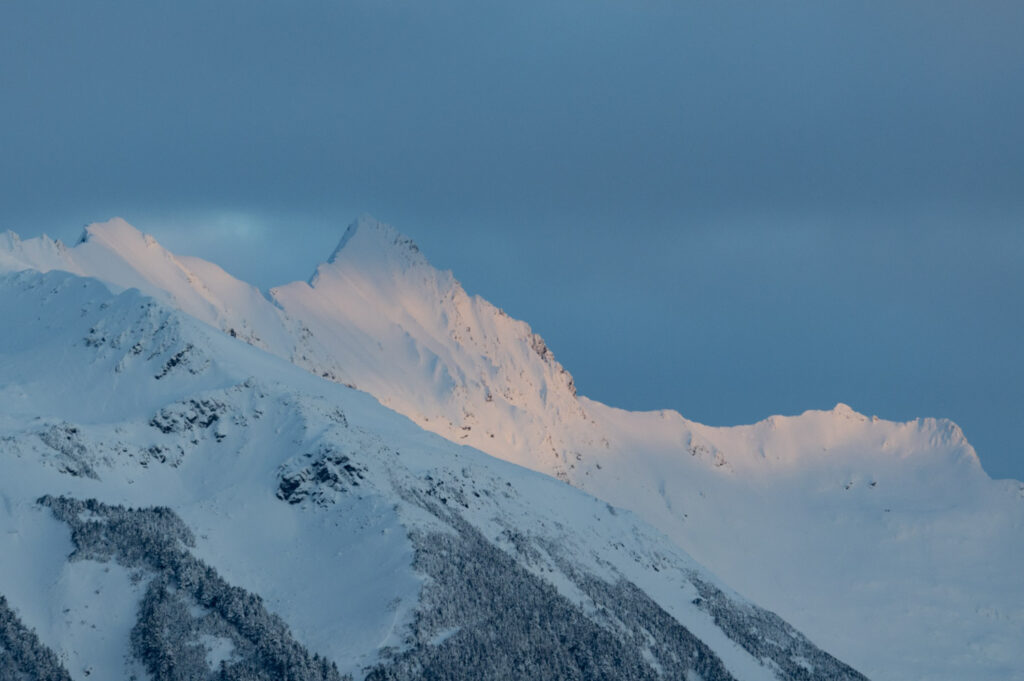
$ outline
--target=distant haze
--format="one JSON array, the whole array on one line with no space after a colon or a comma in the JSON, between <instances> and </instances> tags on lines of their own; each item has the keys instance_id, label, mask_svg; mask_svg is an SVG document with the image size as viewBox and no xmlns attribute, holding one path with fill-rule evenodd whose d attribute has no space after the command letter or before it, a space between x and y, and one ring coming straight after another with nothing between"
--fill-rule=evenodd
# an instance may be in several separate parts
<instances>
[{"instance_id":1,"label":"distant haze","mask_svg":"<svg viewBox=\"0 0 1024 681\"><path fill-rule=\"evenodd\" d=\"M75 240L83 224L119 214L175 251L206 257L264 288L307 276L328 256L350 220L366 210L414 238L436 266L452 269L467 288L534 326L589 397L630 409L674 408L695 421L732 424L842 403L885 418L950 417L961 425L990 475L1024 478L1024 349L1024 4L1016 2L681 3L656 0L519 2L268 2L0 2L0 228Z\"/></svg>"}]
</instances>

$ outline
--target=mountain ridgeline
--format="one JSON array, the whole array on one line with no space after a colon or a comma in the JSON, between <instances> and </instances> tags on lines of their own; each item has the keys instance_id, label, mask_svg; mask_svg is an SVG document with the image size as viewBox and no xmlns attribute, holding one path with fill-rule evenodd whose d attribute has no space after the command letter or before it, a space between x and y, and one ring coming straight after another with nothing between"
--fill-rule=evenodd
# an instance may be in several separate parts
<instances>
[{"instance_id":1,"label":"mountain ridgeline","mask_svg":"<svg viewBox=\"0 0 1024 681\"><path fill-rule=\"evenodd\" d=\"M732 428L709 428L669 411L632 414L577 396L571 376L529 326L465 291L450 273L435 270L412 240L370 217L350 225L332 256L308 279L261 292L208 262L171 253L120 219L88 227L78 245L0 235L0 441L0 552L8 557L0 567L0 671L12 678L316 678L788 679L1023 678L1024 591L1018 576L1024 567L1024 485L989 479L956 424L931 418L900 424L861 415L846 405Z\"/></svg>"}]
</instances>

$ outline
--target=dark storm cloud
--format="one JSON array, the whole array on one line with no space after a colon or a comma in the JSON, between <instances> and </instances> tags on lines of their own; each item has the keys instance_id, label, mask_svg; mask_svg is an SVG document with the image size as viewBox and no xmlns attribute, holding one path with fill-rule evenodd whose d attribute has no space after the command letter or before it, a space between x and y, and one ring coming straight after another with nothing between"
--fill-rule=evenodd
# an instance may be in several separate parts
<instances>
[{"instance_id":1,"label":"dark storm cloud","mask_svg":"<svg viewBox=\"0 0 1024 681\"><path fill-rule=\"evenodd\" d=\"M265 287L304 276L333 248L345 222L366 209L414 236L437 264L454 269L470 288L536 325L574 373L585 393L625 407L677 407L691 418L730 423L842 401L885 417L950 416L959 420L993 472L1024 477L1024 464L1009 425L1024 413L1024 359L1020 350L1024 209L1024 5L1014 2L683 3L654 0L516 2L375 2L0 3L0 228L73 238L82 223L121 214L176 250L207 256Z\"/></svg>"}]
</instances>

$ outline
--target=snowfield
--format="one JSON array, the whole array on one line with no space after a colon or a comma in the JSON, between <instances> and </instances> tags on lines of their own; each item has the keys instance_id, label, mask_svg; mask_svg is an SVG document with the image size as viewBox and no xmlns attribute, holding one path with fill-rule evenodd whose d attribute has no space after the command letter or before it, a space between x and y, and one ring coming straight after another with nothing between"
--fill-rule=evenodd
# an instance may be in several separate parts
<instances>
[{"instance_id":1,"label":"snowfield","mask_svg":"<svg viewBox=\"0 0 1024 681\"><path fill-rule=\"evenodd\" d=\"M900 424L862 415L845 405L733 428L708 428L671 411L630 413L577 396L571 376L529 326L463 290L451 274L433 269L413 242L386 225L364 217L349 227L336 251L311 277L264 293L205 261L173 255L120 219L88 227L79 245L0 235L0 388L0 593L74 678L154 675L151 661L130 641L152 583L175 588L166 612L198 612L183 628L191 665L271 665L248 625L204 605L159 567L107 546L92 559L74 559L73 524L109 524L122 505L134 520L152 506L168 506L192 536L167 545L177 564L210 566L223 582L260 597L266 623L279 615L296 646L284 659L311 671L318 655L357 678L411 678L429 672L446 679L454 660L463 660L462 679L496 673L470 660L492 658L525 678L602 674L623 679L698 673L703 678L860 678L823 649L872 679L1024 679L1024 484L990 480L963 433L950 421L926 419ZM540 640L569 642L542 657L564 660L579 640L596 656L557 669L532 667ZM49 494L56 509L95 499L97 518L60 521L38 501ZM465 598L466 579L489 598ZM537 611L558 612L561 617L536 620ZM158 527L152 542L170 542Z\"/></svg>"}]
</instances>

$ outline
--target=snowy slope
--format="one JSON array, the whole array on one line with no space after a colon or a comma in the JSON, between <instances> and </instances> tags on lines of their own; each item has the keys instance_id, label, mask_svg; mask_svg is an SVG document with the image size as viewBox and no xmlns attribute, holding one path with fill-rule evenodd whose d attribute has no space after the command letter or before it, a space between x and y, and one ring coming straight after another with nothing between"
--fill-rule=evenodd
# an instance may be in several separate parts
<instances>
[{"instance_id":1,"label":"snowy slope","mask_svg":"<svg viewBox=\"0 0 1024 681\"><path fill-rule=\"evenodd\" d=\"M622 480L645 480L633 489L631 508L660 528L743 593L752 595L820 637L875 678L1020 678L1024 671L1020 641L1024 639L1024 491L1019 482L989 480L959 429L952 422L927 419L901 424L864 417L843 404L830 411L811 411L796 417L775 417L751 426L717 429L690 423L673 413L628 414L590 403L587 409L609 426L611 450L635 452L630 462L614 456L599 457L603 475L589 476L586 488L597 495L620 501Z\"/></svg>"},{"instance_id":2,"label":"snowy slope","mask_svg":"<svg viewBox=\"0 0 1024 681\"><path fill-rule=\"evenodd\" d=\"M61 272L0 275L0 395L0 676L34 678L281 678L439 678L756 679L864 679L775 616L745 601L642 520L550 478L431 435L361 392L330 383L133 291L114 294L97 281Z\"/></svg>"},{"instance_id":3,"label":"snowy slope","mask_svg":"<svg viewBox=\"0 0 1024 681\"><path fill-rule=\"evenodd\" d=\"M257 288L233 278L213 263L173 254L119 218L86 227L80 243L70 249L45 237L23 241L10 232L0 238L0 271L59 269L100 279L120 290L134 287L216 328L235 335L322 376L363 389L428 430L544 471L544 462L566 448L557 435L566 423L582 423L585 419L570 377L526 323L512 319L481 298L468 296L451 274L433 269L413 243L392 228L365 216L350 226L329 261L319 267L309 282L296 282L272 290L268 301Z\"/></svg>"},{"instance_id":4,"label":"snowy slope","mask_svg":"<svg viewBox=\"0 0 1024 681\"><path fill-rule=\"evenodd\" d=\"M214 327L241 337L252 344L286 356L294 344L289 333L285 333L280 316L257 288L233 278L216 265L200 259L176 256L165 249L150 236L142 233L120 218L86 226L79 243L70 248L45 236L23 241L11 231L0 236L0 272L14 272L28 268L44 272L60 270L101 279L117 290L135 288Z\"/></svg>"},{"instance_id":5,"label":"snowy slope","mask_svg":"<svg viewBox=\"0 0 1024 681\"><path fill-rule=\"evenodd\" d=\"M415 244L388 226L364 217L349 227L333 255L309 280L272 289L269 299L206 262L173 256L119 221L88 227L84 243L69 250L46 240L0 242L0 267L56 268L89 273L122 288L134 285L224 331L243 329L238 335L314 373L366 391L429 431L569 482L648 521L743 594L775 610L875 679L1024 678L1024 542L1024 493L1019 482L990 480L960 430L948 421L925 419L904 424L866 417L845 406L733 428L711 428L687 420L675 412L629 413L577 396L571 378L527 324L512 319L482 299L467 295L451 274L431 267ZM87 247L126 264L99 266L101 255L77 256Z\"/></svg>"},{"instance_id":6,"label":"snowy slope","mask_svg":"<svg viewBox=\"0 0 1024 681\"><path fill-rule=\"evenodd\" d=\"M571 376L558 364L541 339L525 323L512 319L483 299L469 296L449 272L434 270L413 242L390 227L365 216L350 226L328 262L319 266L309 283L297 282L271 290L271 295L289 317L300 321L310 332L307 364L313 371L343 372L349 381L427 429L455 441L484 449L501 457L542 471L563 445L558 437L566 424L585 424L585 414L576 398Z\"/></svg>"}]
</instances>

